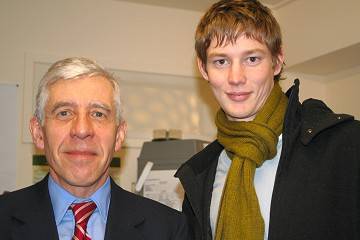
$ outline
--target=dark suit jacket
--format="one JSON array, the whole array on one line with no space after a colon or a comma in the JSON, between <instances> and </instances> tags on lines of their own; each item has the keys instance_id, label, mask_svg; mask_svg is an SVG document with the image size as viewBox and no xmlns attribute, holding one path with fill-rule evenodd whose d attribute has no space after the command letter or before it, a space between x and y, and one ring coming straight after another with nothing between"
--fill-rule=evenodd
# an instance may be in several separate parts
<instances>
[{"instance_id":1,"label":"dark suit jacket","mask_svg":"<svg viewBox=\"0 0 360 240\"><path fill-rule=\"evenodd\" d=\"M178 212L159 203L136 195L126 191L118 186L111 179L111 197L105 235L105 239L112 240L120 239L143 240L183 240L190 239L188 235L188 227L186 223L185 217ZM21 240L25 239L48 240L53 240L58 239L58 235L47 183L47 176L43 180L36 184L26 188L0 196L0 240Z\"/></svg>"}]
</instances>

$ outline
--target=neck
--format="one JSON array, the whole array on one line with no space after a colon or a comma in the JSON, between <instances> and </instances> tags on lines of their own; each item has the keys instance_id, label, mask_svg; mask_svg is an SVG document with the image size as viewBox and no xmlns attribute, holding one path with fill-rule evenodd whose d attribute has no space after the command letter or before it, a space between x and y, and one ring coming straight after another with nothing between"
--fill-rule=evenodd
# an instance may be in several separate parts
<instances>
[{"instance_id":1,"label":"neck","mask_svg":"<svg viewBox=\"0 0 360 240\"><path fill-rule=\"evenodd\" d=\"M104 185L106 181L109 176L109 174L104 174L98 179L94 182L86 184L78 184L71 182L70 182L65 179L58 176L52 171L50 169L50 175L55 182L64 189L74 196L78 198L87 198L94 194L98 189Z\"/></svg>"}]
</instances>

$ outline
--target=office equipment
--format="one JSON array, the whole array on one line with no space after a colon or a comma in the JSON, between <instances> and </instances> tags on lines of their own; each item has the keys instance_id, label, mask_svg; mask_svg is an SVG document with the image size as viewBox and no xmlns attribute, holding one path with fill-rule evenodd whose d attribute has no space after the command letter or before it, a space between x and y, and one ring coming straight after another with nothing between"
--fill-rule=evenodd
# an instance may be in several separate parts
<instances>
[{"instance_id":1,"label":"office equipment","mask_svg":"<svg viewBox=\"0 0 360 240\"><path fill-rule=\"evenodd\" d=\"M200 140L188 139L183 140L168 140L144 142L138 161L138 176L140 176L137 186L136 191L144 196L160 202L181 211L181 205L184 194L182 187L178 179L174 177L175 171L179 168L181 164L188 160L192 156L204 148L208 142Z\"/></svg>"}]
</instances>

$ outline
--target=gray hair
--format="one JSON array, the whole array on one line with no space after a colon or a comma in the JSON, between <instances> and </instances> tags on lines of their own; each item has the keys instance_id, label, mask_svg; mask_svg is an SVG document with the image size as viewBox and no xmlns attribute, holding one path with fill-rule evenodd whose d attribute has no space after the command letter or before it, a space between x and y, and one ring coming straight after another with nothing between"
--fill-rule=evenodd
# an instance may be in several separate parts
<instances>
[{"instance_id":1,"label":"gray hair","mask_svg":"<svg viewBox=\"0 0 360 240\"><path fill-rule=\"evenodd\" d=\"M41 80L39 84L38 91L36 97L36 106L34 115L39 121L43 126L45 115L44 109L46 103L48 99L48 87L60 80L71 80L86 77L101 76L105 78L112 84L113 88L114 101L116 113L116 119L119 124L122 120L123 122L122 115L120 95L120 89L119 84L114 75L107 71L102 67L93 61L89 59L81 57L71 57L73 58L68 58L55 62L48 70Z\"/></svg>"}]
</instances>

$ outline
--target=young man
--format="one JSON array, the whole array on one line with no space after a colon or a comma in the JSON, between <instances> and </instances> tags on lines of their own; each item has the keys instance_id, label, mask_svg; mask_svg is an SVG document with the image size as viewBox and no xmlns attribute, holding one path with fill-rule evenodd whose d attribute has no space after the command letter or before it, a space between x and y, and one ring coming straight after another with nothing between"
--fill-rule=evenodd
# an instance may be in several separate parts
<instances>
[{"instance_id":1,"label":"young man","mask_svg":"<svg viewBox=\"0 0 360 240\"><path fill-rule=\"evenodd\" d=\"M49 175L33 186L0 196L0 229L1 239L33 239L40 240L59 239L92 240L112 239L186 240L190 239L185 218L176 211L151 200L143 198L128 192L117 186L109 176L109 168L114 152L120 150L126 131L126 126L121 114L120 93L118 84L114 77L91 60L83 58L69 58L57 62L52 65L41 81L36 100L36 109L35 114L30 123L30 129L35 146L44 151L50 168Z\"/></svg>"},{"instance_id":2,"label":"young man","mask_svg":"<svg viewBox=\"0 0 360 240\"><path fill-rule=\"evenodd\" d=\"M176 175L181 181L186 192L182 210L187 216L195 239L238 240L259 240L263 239L280 240L360 239L360 123L348 115L333 113L322 101L311 99L300 103L298 99L299 81L295 81L293 86L285 95L278 85L284 61L280 28L276 20L269 9L256 0L224 0L214 4L205 14L196 29L196 47L198 67L204 79L208 81L221 108L216 115L215 123L218 129L217 140L212 143L181 166Z\"/></svg>"}]
</instances>

